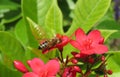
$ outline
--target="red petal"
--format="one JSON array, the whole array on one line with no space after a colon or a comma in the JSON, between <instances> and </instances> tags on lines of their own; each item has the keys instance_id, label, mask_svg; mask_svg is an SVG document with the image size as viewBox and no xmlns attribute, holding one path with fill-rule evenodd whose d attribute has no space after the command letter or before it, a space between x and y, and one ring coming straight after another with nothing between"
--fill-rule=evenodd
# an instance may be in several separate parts
<instances>
[{"instance_id":1,"label":"red petal","mask_svg":"<svg viewBox=\"0 0 120 77\"><path fill-rule=\"evenodd\" d=\"M32 72L27 72L29 73L25 73L22 77L39 77L39 76Z\"/></svg>"},{"instance_id":2,"label":"red petal","mask_svg":"<svg viewBox=\"0 0 120 77\"><path fill-rule=\"evenodd\" d=\"M55 76L47 76L50 77L57 77Z\"/></svg>"},{"instance_id":3,"label":"red petal","mask_svg":"<svg viewBox=\"0 0 120 77\"><path fill-rule=\"evenodd\" d=\"M31 60L30 64L29 64L33 71L33 72L38 73L39 73L39 72L44 65L43 61L38 58L33 58L35 59Z\"/></svg>"},{"instance_id":4,"label":"red petal","mask_svg":"<svg viewBox=\"0 0 120 77\"><path fill-rule=\"evenodd\" d=\"M100 31L96 30L94 30L90 32L87 37L89 38L87 39L92 39L94 41L92 42L98 43L99 43L99 42L102 38Z\"/></svg>"},{"instance_id":5,"label":"red petal","mask_svg":"<svg viewBox=\"0 0 120 77\"><path fill-rule=\"evenodd\" d=\"M71 40L70 43L71 45L80 50L82 49L80 45L77 41Z\"/></svg>"},{"instance_id":6,"label":"red petal","mask_svg":"<svg viewBox=\"0 0 120 77\"><path fill-rule=\"evenodd\" d=\"M94 49L96 54L102 54L107 52L108 50L107 46L103 45L96 45L95 49Z\"/></svg>"},{"instance_id":7,"label":"red petal","mask_svg":"<svg viewBox=\"0 0 120 77\"><path fill-rule=\"evenodd\" d=\"M79 52L82 54L89 55L90 55L94 54L94 52L95 54L94 49L90 49L88 50Z\"/></svg>"},{"instance_id":8,"label":"red petal","mask_svg":"<svg viewBox=\"0 0 120 77\"><path fill-rule=\"evenodd\" d=\"M63 36L62 38L62 42L63 46L67 44L70 40L67 36Z\"/></svg>"},{"instance_id":9,"label":"red petal","mask_svg":"<svg viewBox=\"0 0 120 77\"><path fill-rule=\"evenodd\" d=\"M76 41L79 41L77 42L82 43L80 42L86 39L86 35L84 31L80 28L79 28L75 31Z\"/></svg>"},{"instance_id":10,"label":"red petal","mask_svg":"<svg viewBox=\"0 0 120 77\"><path fill-rule=\"evenodd\" d=\"M60 68L59 62L56 60L50 60L45 66L48 73L48 76L55 76L59 70Z\"/></svg>"},{"instance_id":11,"label":"red petal","mask_svg":"<svg viewBox=\"0 0 120 77\"><path fill-rule=\"evenodd\" d=\"M70 40L67 36L62 36L61 40L63 41L55 46L56 47L60 48L59 47L61 48L67 44Z\"/></svg>"}]
</instances>

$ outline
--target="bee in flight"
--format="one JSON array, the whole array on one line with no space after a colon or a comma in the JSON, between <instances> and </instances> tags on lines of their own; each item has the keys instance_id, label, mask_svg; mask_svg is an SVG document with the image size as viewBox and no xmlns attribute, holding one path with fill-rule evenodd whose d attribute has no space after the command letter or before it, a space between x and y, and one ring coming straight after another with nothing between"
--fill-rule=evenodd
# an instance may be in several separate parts
<instances>
[{"instance_id":1,"label":"bee in flight","mask_svg":"<svg viewBox=\"0 0 120 77\"><path fill-rule=\"evenodd\" d=\"M45 33L41 27L34 22L29 18L27 18L28 22L29 22L32 33L36 40L37 39L39 43L40 41L38 48L39 49L43 51L44 51L48 50L52 48L57 44L61 43L61 38L60 40L59 36L56 35L54 38L45 40L43 39L46 39L45 34Z\"/></svg>"}]
</instances>

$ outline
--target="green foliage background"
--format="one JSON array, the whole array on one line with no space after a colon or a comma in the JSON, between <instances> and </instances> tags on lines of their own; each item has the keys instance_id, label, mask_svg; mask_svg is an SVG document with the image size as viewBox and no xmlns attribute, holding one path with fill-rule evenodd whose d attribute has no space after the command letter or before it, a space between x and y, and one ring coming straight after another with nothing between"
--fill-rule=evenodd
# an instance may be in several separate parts
<instances>
[{"instance_id":1,"label":"green foliage background","mask_svg":"<svg viewBox=\"0 0 120 77\"><path fill-rule=\"evenodd\" d=\"M116 77L120 76L120 61L118 60L120 57L119 46L117 46L117 50L115 51L113 47L112 49L110 44L111 40L118 39L120 38L119 33L120 35L120 23L115 21L113 16L114 14L113 7L114 3L109 0L20 0L0 0L0 77L21 77L21 73L14 69L13 65L13 61L16 60L20 60L24 63L26 64L26 62L25 61L34 57L39 57L44 61L46 62L49 58L56 56L56 52L52 52L46 55L43 55L38 51L34 49L37 48L38 44L37 40L34 38L30 29L29 22L33 25L36 23L37 24L45 31L45 34L46 38L50 38L54 36L57 32L58 33L70 36L78 27L80 27L85 30L86 33L90 31L92 29L99 29L102 33L102 34L105 38L105 42L108 46L110 51L106 54L112 54L114 55L110 57L107 62L108 67L106 68L114 70L113 71L113 75L109 76L110 77ZM64 56L69 55L72 50L75 50L69 45L64 48ZM27 21L26 17L28 17L33 20L31 21ZM38 55L35 54L40 54Z\"/></svg>"}]
</instances>

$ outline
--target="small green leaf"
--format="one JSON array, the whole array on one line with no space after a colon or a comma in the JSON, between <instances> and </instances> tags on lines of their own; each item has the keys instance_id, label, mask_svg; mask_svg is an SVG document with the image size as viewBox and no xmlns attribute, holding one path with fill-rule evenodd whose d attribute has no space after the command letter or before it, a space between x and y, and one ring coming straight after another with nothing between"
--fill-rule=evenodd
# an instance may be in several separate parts
<instances>
[{"instance_id":1,"label":"small green leaf","mask_svg":"<svg viewBox=\"0 0 120 77\"><path fill-rule=\"evenodd\" d=\"M48 11L47 15L46 16L45 23L45 27L49 34L49 35L53 34L53 35L57 33L59 33L63 34L62 21L62 14L60 8L58 7L57 0L53 0L53 2L49 10Z\"/></svg>"},{"instance_id":2,"label":"small green leaf","mask_svg":"<svg viewBox=\"0 0 120 77\"><path fill-rule=\"evenodd\" d=\"M15 38L8 33L6 32L0 32L0 41L1 39L0 44L0 48L2 59L1 59L4 65L8 66L7 67L12 69L13 67L13 61L15 60L19 60L24 61L25 60L24 55L25 57L25 50L24 49L18 40L15 39L17 38Z\"/></svg>"},{"instance_id":3,"label":"small green leaf","mask_svg":"<svg viewBox=\"0 0 120 77\"><path fill-rule=\"evenodd\" d=\"M101 17L103 17L104 13L105 14L109 7L111 2L111 0L78 0L76 4L76 6L74 12L74 16L72 25L68 31L67 34L68 35L72 34L73 30L74 31L79 27L83 28L86 32L90 30Z\"/></svg>"}]
</instances>

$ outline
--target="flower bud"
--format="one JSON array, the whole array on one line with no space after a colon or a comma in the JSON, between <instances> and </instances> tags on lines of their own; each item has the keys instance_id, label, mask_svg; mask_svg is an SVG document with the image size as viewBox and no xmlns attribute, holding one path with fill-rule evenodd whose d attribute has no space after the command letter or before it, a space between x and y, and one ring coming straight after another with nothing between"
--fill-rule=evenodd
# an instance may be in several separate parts
<instances>
[{"instance_id":1,"label":"flower bud","mask_svg":"<svg viewBox=\"0 0 120 77\"><path fill-rule=\"evenodd\" d=\"M101 58L102 61L105 61L105 56L102 55Z\"/></svg>"},{"instance_id":2,"label":"flower bud","mask_svg":"<svg viewBox=\"0 0 120 77\"><path fill-rule=\"evenodd\" d=\"M79 62L75 59L73 59L70 61L74 64L77 64Z\"/></svg>"},{"instance_id":3,"label":"flower bud","mask_svg":"<svg viewBox=\"0 0 120 77\"><path fill-rule=\"evenodd\" d=\"M112 75L113 71L112 73L112 70L107 70L107 73L110 75Z\"/></svg>"},{"instance_id":4,"label":"flower bud","mask_svg":"<svg viewBox=\"0 0 120 77\"><path fill-rule=\"evenodd\" d=\"M108 77L105 73L104 77Z\"/></svg>"},{"instance_id":5,"label":"flower bud","mask_svg":"<svg viewBox=\"0 0 120 77\"><path fill-rule=\"evenodd\" d=\"M92 64L95 62L94 59L95 58L89 58L88 61L91 65Z\"/></svg>"},{"instance_id":6,"label":"flower bud","mask_svg":"<svg viewBox=\"0 0 120 77\"><path fill-rule=\"evenodd\" d=\"M28 69L26 68L22 62L15 60L14 63L15 68L19 71L23 73L29 72L28 71Z\"/></svg>"},{"instance_id":7,"label":"flower bud","mask_svg":"<svg viewBox=\"0 0 120 77\"><path fill-rule=\"evenodd\" d=\"M27 63L29 66L30 68L31 64L31 60L28 60Z\"/></svg>"},{"instance_id":8,"label":"flower bud","mask_svg":"<svg viewBox=\"0 0 120 77\"><path fill-rule=\"evenodd\" d=\"M77 66L75 66L73 67L76 72L81 72L81 69Z\"/></svg>"}]
</instances>

